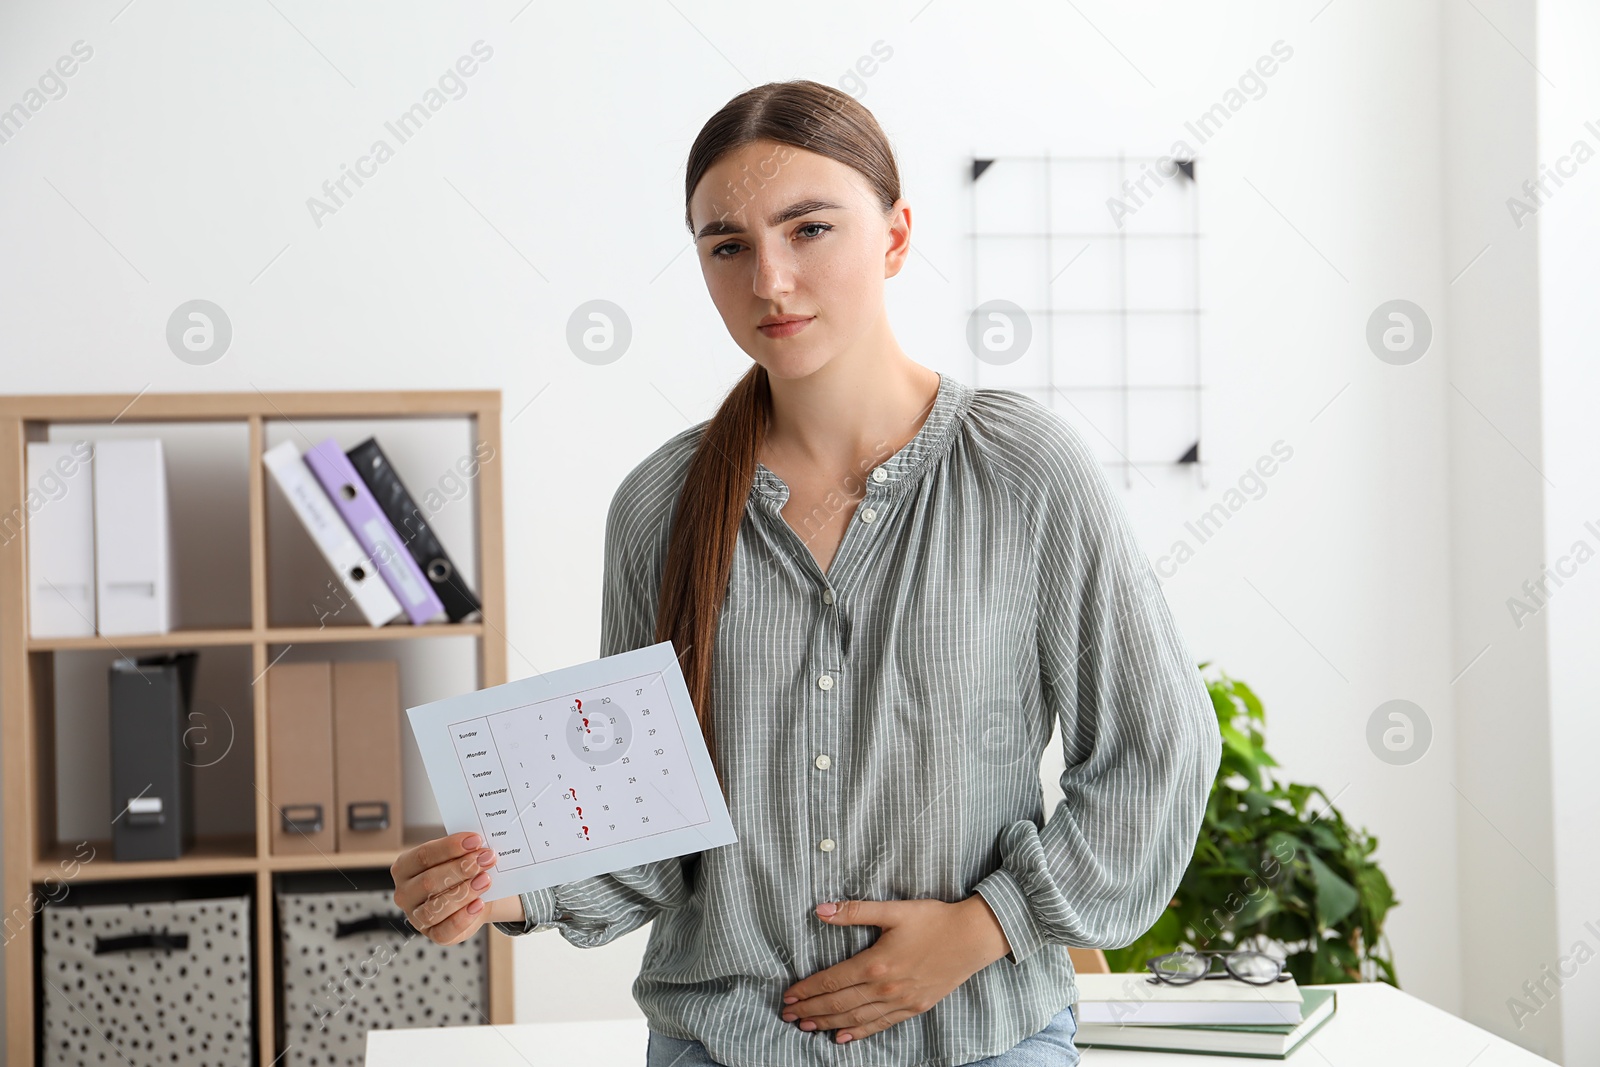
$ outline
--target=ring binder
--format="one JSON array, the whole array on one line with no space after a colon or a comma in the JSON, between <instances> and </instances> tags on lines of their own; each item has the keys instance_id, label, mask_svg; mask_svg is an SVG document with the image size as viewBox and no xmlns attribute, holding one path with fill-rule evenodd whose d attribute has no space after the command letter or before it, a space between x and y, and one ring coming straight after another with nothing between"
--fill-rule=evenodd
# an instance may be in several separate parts
<instances>
[{"instance_id":1,"label":"ring binder","mask_svg":"<svg viewBox=\"0 0 1600 1067\"><path fill-rule=\"evenodd\" d=\"M325 560L371 625L381 627L402 614L401 606L330 500L327 494L303 461L293 442L286 440L263 454L264 463Z\"/></svg>"},{"instance_id":2,"label":"ring binder","mask_svg":"<svg viewBox=\"0 0 1600 1067\"><path fill-rule=\"evenodd\" d=\"M426 576L452 622L460 622L481 612L480 602L469 588L375 438L370 437L347 452L347 456L413 559Z\"/></svg>"},{"instance_id":3,"label":"ring binder","mask_svg":"<svg viewBox=\"0 0 1600 1067\"><path fill-rule=\"evenodd\" d=\"M445 613L446 609L350 460L339 448L336 439L330 437L308 450L304 455L305 462L399 601L413 625L422 625Z\"/></svg>"}]
</instances>

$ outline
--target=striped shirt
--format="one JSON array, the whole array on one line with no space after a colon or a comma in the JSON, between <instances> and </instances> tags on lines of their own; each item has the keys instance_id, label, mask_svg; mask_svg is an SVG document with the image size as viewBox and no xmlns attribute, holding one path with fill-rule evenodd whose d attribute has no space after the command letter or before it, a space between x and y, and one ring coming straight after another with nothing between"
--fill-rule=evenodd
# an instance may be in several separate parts
<instances>
[{"instance_id":1,"label":"striped shirt","mask_svg":"<svg viewBox=\"0 0 1600 1067\"><path fill-rule=\"evenodd\" d=\"M654 920L633 994L653 1031L699 1042L728 1067L882 1064L952 1067L1006 1051L1078 999L1068 946L1123 947L1147 930L1167 906L1190 859L1222 749L1214 708L1152 570L1096 457L1061 417L1021 392L973 388L942 374L934 403L913 439L869 469L861 498L826 572L781 513L790 490L768 467L757 465L718 628L712 675L718 743L737 843L523 894L525 924L495 924L508 935L552 928L577 947L599 946ZM782 990L871 946L878 927L827 925L812 910L824 900L962 899L979 892L996 915L1011 949L925 1012L847 1045L780 1020ZM674 435L623 478L606 516L601 656L655 643L655 611L675 503L705 421ZM1065 758L1061 801L1045 821L1040 759L1059 722Z\"/></svg>"}]
</instances>

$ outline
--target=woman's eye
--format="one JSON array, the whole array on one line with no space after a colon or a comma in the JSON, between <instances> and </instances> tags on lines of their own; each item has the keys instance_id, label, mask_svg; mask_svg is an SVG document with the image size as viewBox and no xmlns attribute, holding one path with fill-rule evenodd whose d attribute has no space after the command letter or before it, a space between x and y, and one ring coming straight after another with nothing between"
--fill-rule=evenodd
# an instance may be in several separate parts
<instances>
[{"instance_id":1,"label":"woman's eye","mask_svg":"<svg viewBox=\"0 0 1600 1067\"><path fill-rule=\"evenodd\" d=\"M713 258L730 258L739 251L740 245L736 242L728 242L714 247L709 254ZM815 222L801 225L797 232L803 235L805 231L816 229L821 232L802 237L806 240L816 240L824 233L834 228L829 224Z\"/></svg>"}]
</instances>

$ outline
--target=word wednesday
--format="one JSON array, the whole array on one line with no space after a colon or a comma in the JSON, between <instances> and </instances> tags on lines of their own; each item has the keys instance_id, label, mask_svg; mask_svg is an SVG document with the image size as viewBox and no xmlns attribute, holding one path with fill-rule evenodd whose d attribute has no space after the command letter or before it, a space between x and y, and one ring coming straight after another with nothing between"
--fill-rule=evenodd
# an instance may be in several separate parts
<instances>
[{"instance_id":1,"label":"word wednesday","mask_svg":"<svg viewBox=\"0 0 1600 1067\"><path fill-rule=\"evenodd\" d=\"M460 56L453 67L439 77L437 88L430 87L418 102L384 125L399 145L405 144L447 103L449 99L459 99L467 93L466 79L477 73L479 62L487 62L493 55L493 49L480 39L470 47L475 60L467 55ZM322 228L324 218L336 214L354 194L346 183L351 181L358 190L377 173L377 167L394 157L396 149L380 137L371 146L368 153L358 158L353 167L341 163L341 176L323 182L322 191L327 200L312 196L307 199L307 207L317 228Z\"/></svg>"}]
</instances>

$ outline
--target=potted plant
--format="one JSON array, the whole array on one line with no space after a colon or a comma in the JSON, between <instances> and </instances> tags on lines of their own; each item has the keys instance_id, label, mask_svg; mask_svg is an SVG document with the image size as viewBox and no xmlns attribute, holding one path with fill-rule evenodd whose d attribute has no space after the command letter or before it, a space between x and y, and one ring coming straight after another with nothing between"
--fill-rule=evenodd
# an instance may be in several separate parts
<instances>
[{"instance_id":1,"label":"potted plant","mask_svg":"<svg viewBox=\"0 0 1600 1067\"><path fill-rule=\"evenodd\" d=\"M1223 741L1221 761L1191 861L1170 904L1149 931L1129 946L1104 951L1113 972L1140 971L1149 958L1181 948L1201 950L1262 949L1281 957L1298 984L1318 984L1381 980L1399 988L1382 923L1396 901L1389 881L1371 857L1378 838L1349 826L1320 786L1278 782L1272 770L1279 765L1265 750L1263 705L1247 685L1220 672L1206 680Z\"/></svg>"}]
</instances>

